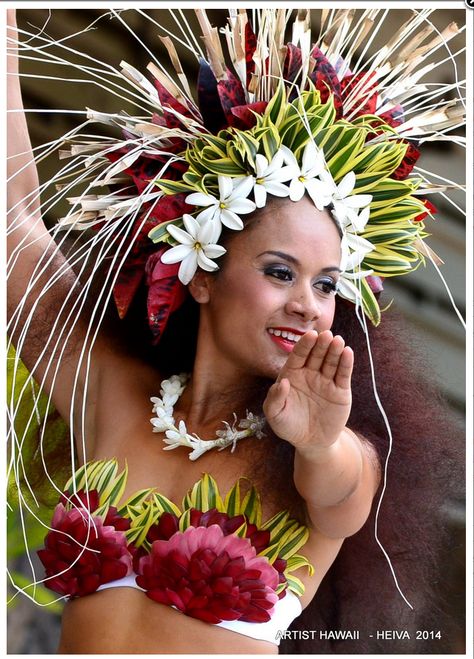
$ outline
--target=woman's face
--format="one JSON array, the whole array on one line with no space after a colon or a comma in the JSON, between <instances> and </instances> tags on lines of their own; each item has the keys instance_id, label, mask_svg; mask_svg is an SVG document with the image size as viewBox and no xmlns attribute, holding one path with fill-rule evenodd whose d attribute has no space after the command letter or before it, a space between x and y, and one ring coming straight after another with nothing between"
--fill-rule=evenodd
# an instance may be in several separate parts
<instances>
[{"instance_id":1,"label":"woman's face","mask_svg":"<svg viewBox=\"0 0 474 659\"><path fill-rule=\"evenodd\" d=\"M205 340L210 341L216 357L222 365L229 364L260 377L275 378L300 336L311 328L320 332L331 327L335 308L335 290L339 275L340 254L340 238L337 228L327 212L318 211L307 197L296 203L286 200L276 200L259 212L259 217L248 227L233 236L226 247L228 251L217 274L208 276L209 301L200 308L204 316Z\"/></svg>"}]
</instances>

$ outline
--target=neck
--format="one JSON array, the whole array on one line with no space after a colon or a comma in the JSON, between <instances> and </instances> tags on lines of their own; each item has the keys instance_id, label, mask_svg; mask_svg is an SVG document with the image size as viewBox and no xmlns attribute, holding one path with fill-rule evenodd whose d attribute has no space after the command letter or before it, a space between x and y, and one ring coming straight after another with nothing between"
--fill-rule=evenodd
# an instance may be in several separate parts
<instances>
[{"instance_id":1,"label":"neck","mask_svg":"<svg viewBox=\"0 0 474 659\"><path fill-rule=\"evenodd\" d=\"M257 411L263 402L262 391L266 383L265 378L259 378L251 374L246 370L237 368L215 351L209 341L199 341L192 375L184 391L175 408L175 420L185 419L189 432L208 431L214 431L221 426L222 421L233 422L233 411L240 418L244 417L246 409Z\"/></svg>"}]
</instances>

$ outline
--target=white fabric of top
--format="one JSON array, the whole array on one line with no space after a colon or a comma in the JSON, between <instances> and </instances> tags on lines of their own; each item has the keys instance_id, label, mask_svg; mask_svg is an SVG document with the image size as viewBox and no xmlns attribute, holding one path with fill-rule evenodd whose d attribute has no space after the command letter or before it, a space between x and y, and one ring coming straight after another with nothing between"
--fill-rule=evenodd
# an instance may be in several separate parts
<instances>
[{"instance_id":1,"label":"white fabric of top","mask_svg":"<svg viewBox=\"0 0 474 659\"><path fill-rule=\"evenodd\" d=\"M215 625L237 633L259 640L263 640L278 645L280 644L280 637L282 632L286 631L294 619L300 615L302 611L300 600L295 594L287 590L286 595L275 604L272 618L267 622L258 623L256 622L246 622L237 620L231 621L223 621ZM99 586L98 591L118 587L130 587L144 591L136 582L134 573L123 578Z\"/></svg>"}]
</instances>

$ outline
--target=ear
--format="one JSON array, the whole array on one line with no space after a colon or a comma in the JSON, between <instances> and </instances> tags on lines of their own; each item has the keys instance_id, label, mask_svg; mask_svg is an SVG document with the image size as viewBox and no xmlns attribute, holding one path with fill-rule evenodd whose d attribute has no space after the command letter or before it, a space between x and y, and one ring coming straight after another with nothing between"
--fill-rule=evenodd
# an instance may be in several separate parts
<instances>
[{"instance_id":1,"label":"ear","mask_svg":"<svg viewBox=\"0 0 474 659\"><path fill-rule=\"evenodd\" d=\"M196 272L188 286L189 291L191 295L197 303L202 304L208 303L210 299L211 274L199 268L198 268Z\"/></svg>"}]
</instances>

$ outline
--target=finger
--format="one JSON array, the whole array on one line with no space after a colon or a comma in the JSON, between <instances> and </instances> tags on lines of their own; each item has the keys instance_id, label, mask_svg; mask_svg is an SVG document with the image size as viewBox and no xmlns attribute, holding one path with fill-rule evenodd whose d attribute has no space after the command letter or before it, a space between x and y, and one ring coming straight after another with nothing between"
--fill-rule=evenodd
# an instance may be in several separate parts
<instances>
[{"instance_id":1,"label":"finger","mask_svg":"<svg viewBox=\"0 0 474 659\"><path fill-rule=\"evenodd\" d=\"M318 337L317 331L312 330L305 333L295 345L287 360L277 381L284 376L285 369L296 369L303 368L310 353Z\"/></svg>"},{"instance_id":2,"label":"finger","mask_svg":"<svg viewBox=\"0 0 474 659\"><path fill-rule=\"evenodd\" d=\"M321 369L322 374L329 379L333 379L335 376L345 344L344 339L340 336L335 336L330 344L325 356Z\"/></svg>"},{"instance_id":3,"label":"finger","mask_svg":"<svg viewBox=\"0 0 474 659\"><path fill-rule=\"evenodd\" d=\"M263 406L265 415L268 420L272 419L279 415L283 410L286 404L286 402L290 389L290 383L287 378L283 378L282 380L273 384L270 388Z\"/></svg>"},{"instance_id":4,"label":"finger","mask_svg":"<svg viewBox=\"0 0 474 659\"><path fill-rule=\"evenodd\" d=\"M345 347L341 355L334 379L336 385L341 388L348 389L350 388L354 359L353 350L349 347Z\"/></svg>"},{"instance_id":5,"label":"finger","mask_svg":"<svg viewBox=\"0 0 474 659\"><path fill-rule=\"evenodd\" d=\"M307 367L312 370L320 370L327 353L329 347L333 339L332 331L327 330L319 334L317 342L310 354L306 364Z\"/></svg>"}]
</instances>

